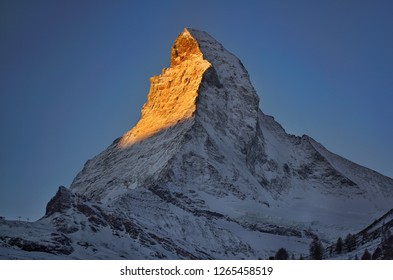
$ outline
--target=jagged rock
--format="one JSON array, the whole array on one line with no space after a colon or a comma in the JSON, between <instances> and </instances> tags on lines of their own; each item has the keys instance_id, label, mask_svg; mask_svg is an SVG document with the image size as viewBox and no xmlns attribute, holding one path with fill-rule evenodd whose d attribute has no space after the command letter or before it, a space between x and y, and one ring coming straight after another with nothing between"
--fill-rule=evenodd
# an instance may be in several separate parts
<instances>
[{"instance_id":1,"label":"jagged rock","mask_svg":"<svg viewBox=\"0 0 393 280\"><path fill-rule=\"evenodd\" d=\"M62 213L66 212L67 210L71 208L72 196L71 192L66 188L64 186L60 186L56 194L48 203L46 207L46 209L45 216L49 216L57 212Z\"/></svg>"}]
</instances>

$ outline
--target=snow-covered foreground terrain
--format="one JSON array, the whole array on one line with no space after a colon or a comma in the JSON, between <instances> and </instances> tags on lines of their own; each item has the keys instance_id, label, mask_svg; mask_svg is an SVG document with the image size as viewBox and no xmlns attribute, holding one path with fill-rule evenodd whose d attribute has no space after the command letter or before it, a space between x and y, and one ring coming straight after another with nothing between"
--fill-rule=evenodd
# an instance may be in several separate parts
<instances>
[{"instance_id":1,"label":"snow-covered foreground terrain","mask_svg":"<svg viewBox=\"0 0 393 280\"><path fill-rule=\"evenodd\" d=\"M31 223L0 220L0 258L45 259L69 258L84 259L264 259L274 255L283 246L294 257L308 257L310 242L318 237L325 247L324 258L346 258L358 256L366 249L375 250L386 237L392 225L393 194L393 180L349 161L330 152L310 137L289 135L272 117L264 114L259 108L259 99L240 60L205 32L187 28L176 40L172 48L170 68L164 69L161 75L153 78L148 99L142 110L141 119L134 128L115 141L103 152L87 162L69 189L62 187L48 204L46 214L41 220ZM344 238L349 233L356 236L356 247L338 254L330 245L340 237ZM370 225L381 217L384 222Z\"/></svg>"}]
</instances>

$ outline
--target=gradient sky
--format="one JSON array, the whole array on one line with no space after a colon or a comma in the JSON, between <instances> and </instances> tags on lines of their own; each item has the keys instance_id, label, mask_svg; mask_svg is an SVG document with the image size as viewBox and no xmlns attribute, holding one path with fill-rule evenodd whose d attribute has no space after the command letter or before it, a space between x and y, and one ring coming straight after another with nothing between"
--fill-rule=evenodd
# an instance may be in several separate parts
<instances>
[{"instance_id":1,"label":"gradient sky","mask_svg":"<svg viewBox=\"0 0 393 280\"><path fill-rule=\"evenodd\" d=\"M0 216L36 220L44 214L46 204L60 185L69 186L86 161L105 149L116 138L132 127L139 120L141 106L146 100L151 76L160 74L162 68L169 66L170 47L178 34L187 26L205 30L242 60L260 97L260 107L264 113L271 115L291 134L311 136L330 150L351 160L393 178L393 1L245 1L60 1L27 1L1 0L0 8Z\"/></svg>"}]
</instances>

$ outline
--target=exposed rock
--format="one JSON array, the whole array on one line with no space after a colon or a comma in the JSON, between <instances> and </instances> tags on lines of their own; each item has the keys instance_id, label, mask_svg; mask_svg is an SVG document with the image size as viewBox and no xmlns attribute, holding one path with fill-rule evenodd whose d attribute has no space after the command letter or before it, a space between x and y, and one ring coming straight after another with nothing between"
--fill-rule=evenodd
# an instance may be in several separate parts
<instances>
[{"instance_id":1,"label":"exposed rock","mask_svg":"<svg viewBox=\"0 0 393 280\"><path fill-rule=\"evenodd\" d=\"M56 194L48 203L46 207L46 209L45 216L49 216L57 212L60 213L65 213L70 207L71 209L72 196L71 192L66 188L64 186L60 186Z\"/></svg>"}]
</instances>

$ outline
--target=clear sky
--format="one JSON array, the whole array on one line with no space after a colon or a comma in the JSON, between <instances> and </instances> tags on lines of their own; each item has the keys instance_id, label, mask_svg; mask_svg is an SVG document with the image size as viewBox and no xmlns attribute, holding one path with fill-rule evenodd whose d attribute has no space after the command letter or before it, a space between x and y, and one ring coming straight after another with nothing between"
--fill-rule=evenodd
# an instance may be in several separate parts
<instances>
[{"instance_id":1,"label":"clear sky","mask_svg":"<svg viewBox=\"0 0 393 280\"><path fill-rule=\"evenodd\" d=\"M333 152L393 178L393 1L333 1L213 1L39 1L1 0L0 8L0 216L35 220L44 214L46 204L55 193L59 185L69 186L86 161L105 149L116 138L132 127L138 120L149 89L149 78L160 73L162 68L169 66L170 47L178 34L186 27L194 27L208 32L242 60L261 99L260 106L263 112L273 116L291 134L311 136Z\"/></svg>"}]
</instances>

